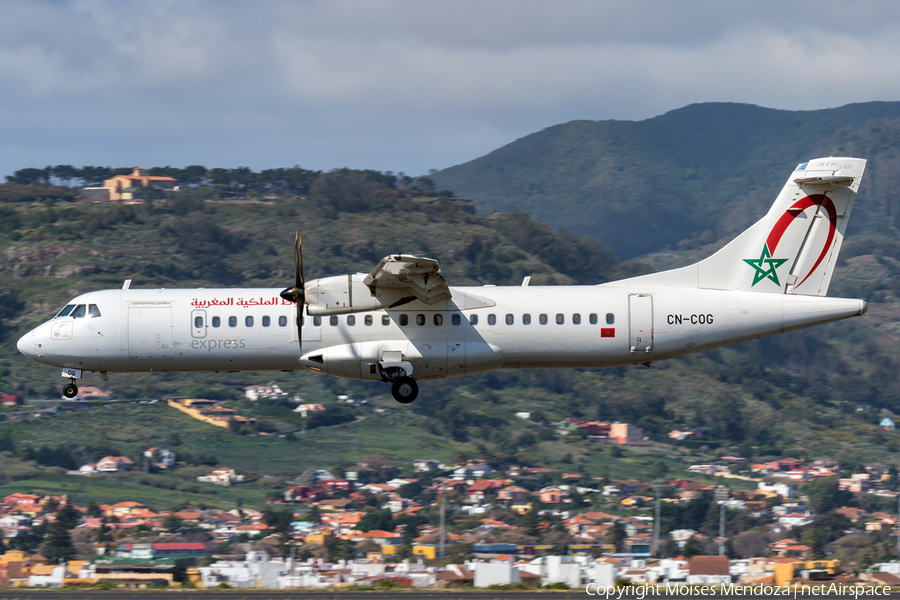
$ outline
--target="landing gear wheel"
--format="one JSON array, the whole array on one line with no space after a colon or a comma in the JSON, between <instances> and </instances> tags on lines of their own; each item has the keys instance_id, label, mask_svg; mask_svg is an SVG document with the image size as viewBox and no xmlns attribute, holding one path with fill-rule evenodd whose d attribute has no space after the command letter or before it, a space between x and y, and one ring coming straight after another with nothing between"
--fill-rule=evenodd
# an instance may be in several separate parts
<instances>
[{"instance_id":1,"label":"landing gear wheel","mask_svg":"<svg viewBox=\"0 0 900 600\"><path fill-rule=\"evenodd\" d=\"M418 392L418 386L414 379L410 377L401 377L394 381L392 385L392 394L395 400L402 404L408 404L412 402L417 398Z\"/></svg>"},{"instance_id":2,"label":"landing gear wheel","mask_svg":"<svg viewBox=\"0 0 900 600\"><path fill-rule=\"evenodd\" d=\"M77 385L73 383L68 383L70 384L65 385L63 389L63 395L67 398L73 398L78 395L78 390Z\"/></svg>"}]
</instances>

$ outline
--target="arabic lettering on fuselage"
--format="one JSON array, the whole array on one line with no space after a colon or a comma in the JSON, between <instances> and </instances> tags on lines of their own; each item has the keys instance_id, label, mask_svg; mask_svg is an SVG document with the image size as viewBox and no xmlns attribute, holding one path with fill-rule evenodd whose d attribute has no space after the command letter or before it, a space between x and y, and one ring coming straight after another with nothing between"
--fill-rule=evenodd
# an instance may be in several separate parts
<instances>
[{"instance_id":1,"label":"arabic lettering on fuselage","mask_svg":"<svg viewBox=\"0 0 900 600\"><path fill-rule=\"evenodd\" d=\"M262 297L246 299L242 297L237 298L231 297L223 299L216 298L210 299L202 299L194 298L191 303L192 306L203 309L212 307L237 305L246 308L257 306L278 306L276 305L289 306L294 303L276 296L267 299Z\"/></svg>"}]
</instances>

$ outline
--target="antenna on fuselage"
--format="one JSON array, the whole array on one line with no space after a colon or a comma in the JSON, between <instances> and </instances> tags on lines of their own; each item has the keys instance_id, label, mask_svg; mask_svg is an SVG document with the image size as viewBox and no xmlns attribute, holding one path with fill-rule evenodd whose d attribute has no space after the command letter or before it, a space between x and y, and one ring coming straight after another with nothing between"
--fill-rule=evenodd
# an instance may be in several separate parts
<instances>
[{"instance_id":1,"label":"antenna on fuselage","mask_svg":"<svg viewBox=\"0 0 900 600\"><path fill-rule=\"evenodd\" d=\"M122 290L126 290L130 289L130 286L132 282L132 279L126 279L123 284Z\"/></svg>"}]
</instances>

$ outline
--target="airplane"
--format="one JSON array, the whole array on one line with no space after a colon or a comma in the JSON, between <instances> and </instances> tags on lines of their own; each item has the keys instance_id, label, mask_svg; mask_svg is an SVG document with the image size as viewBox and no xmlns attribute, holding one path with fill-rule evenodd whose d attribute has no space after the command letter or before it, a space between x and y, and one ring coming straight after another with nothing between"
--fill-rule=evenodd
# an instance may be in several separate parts
<instances>
[{"instance_id":1,"label":"airplane","mask_svg":"<svg viewBox=\"0 0 900 600\"><path fill-rule=\"evenodd\" d=\"M38 362L62 368L62 375L70 380L62 392L69 399L78 394L76 381L86 372L99 372L107 382L109 372L310 370L338 377L390 383L393 397L403 405L417 399L419 381L476 374L499 369L542 368L599 368L652 363L736 343L866 314L866 300L826 297L866 160L828 156L797 165L766 215L710 257L689 266L592 286L530 286L527 276L521 286L450 287L435 259L401 254L386 256L369 274L348 274L305 281L300 236L295 237L295 283L287 289L131 289L128 279L121 289L89 292L72 299L59 313L20 338L17 350Z\"/></svg>"}]
</instances>

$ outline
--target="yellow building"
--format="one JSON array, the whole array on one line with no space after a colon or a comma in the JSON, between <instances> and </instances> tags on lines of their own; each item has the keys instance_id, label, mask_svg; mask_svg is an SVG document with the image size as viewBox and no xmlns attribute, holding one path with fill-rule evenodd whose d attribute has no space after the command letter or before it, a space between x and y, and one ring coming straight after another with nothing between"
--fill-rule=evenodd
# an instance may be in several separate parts
<instances>
[{"instance_id":1,"label":"yellow building","mask_svg":"<svg viewBox=\"0 0 900 600\"><path fill-rule=\"evenodd\" d=\"M428 544L422 544L418 545L413 545L412 550L413 555L417 555L427 559L437 559L438 549L436 546Z\"/></svg>"},{"instance_id":2,"label":"yellow building","mask_svg":"<svg viewBox=\"0 0 900 600\"><path fill-rule=\"evenodd\" d=\"M177 181L171 177L148 176L143 168L134 168L131 175L117 175L104 181L104 187L108 189L109 195L109 200L124 201L134 200L134 193L142 188L151 187L164 190L177 190Z\"/></svg>"},{"instance_id":3,"label":"yellow building","mask_svg":"<svg viewBox=\"0 0 900 600\"><path fill-rule=\"evenodd\" d=\"M793 562L783 562L775 563L774 568L774 583L778 586L782 586L787 585L793 578L802 577L806 579L815 579L817 574L832 576L840 572L840 560L826 560L808 561L798 560Z\"/></svg>"},{"instance_id":4,"label":"yellow building","mask_svg":"<svg viewBox=\"0 0 900 600\"><path fill-rule=\"evenodd\" d=\"M387 556L396 554L398 552L400 545L385 544L381 546L381 551L383 555Z\"/></svg>"}]
</instances>

